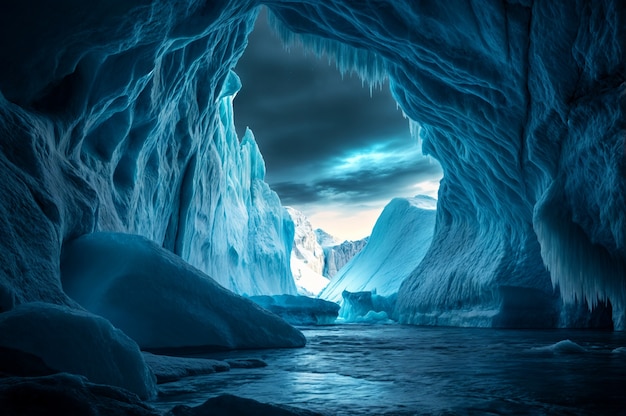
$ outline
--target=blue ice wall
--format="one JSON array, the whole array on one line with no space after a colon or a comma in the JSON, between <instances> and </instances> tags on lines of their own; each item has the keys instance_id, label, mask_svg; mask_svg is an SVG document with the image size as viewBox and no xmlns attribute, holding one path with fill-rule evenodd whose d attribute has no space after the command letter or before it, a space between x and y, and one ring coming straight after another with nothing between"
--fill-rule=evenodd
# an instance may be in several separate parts
<instances>
[{"instance_id":1,"label":"blue ice wall","mask_svg":"<svg viewBox=\"0 0 626 416\"><path fill-rule=\"evenodd\" d=\"M240 84L229 72L244 49L257 12L247 2L186 1L17 2L0 6L0 131L0 185L3 196L0 206L0 310L10 309L13 304L36 300L73 304L62 292L59 277L59 258L64 241L97 230L139 233L178 254L235 292L254 294L296 293L288 265L293 229L276 196L263 181L263 161L250 132L240 143L232 125L232 99Z\"/></svg>"}]
</instances>

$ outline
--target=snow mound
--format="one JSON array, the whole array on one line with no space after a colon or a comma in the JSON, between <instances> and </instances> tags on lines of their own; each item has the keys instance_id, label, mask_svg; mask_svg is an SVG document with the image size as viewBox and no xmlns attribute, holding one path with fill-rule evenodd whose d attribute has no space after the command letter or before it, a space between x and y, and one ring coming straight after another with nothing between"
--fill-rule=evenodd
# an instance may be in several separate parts
<instances>
[{"instance_id":1,"label":"snow mound","mask_svg":"<svg viewBox=\"0 0 626 416\"><path fill-rule=\"evenodd\" d=\"M182 348L186 347L235 348L258 348L299 347L305 345L305 338L300 332L276 316L267 312L250 301L225 289L209 277L185 262L179 257L141 236L112 233L93 233L78 238L66 244L63 251L61 266L62 283L67 294L91 312L105 317L131 337L144 349Z\"/></svg>"},{"instance_id":2,"label":"snow mound","mask_svg":"<svg viewBox=\"0 0 626 416\"><path fill-rule=\"evenodd\" d=\"M337 317L340 306L336 303L314 298L303 296L280 295L276 296L258 296L250 297L250 299L262 307L272 312L294 325L325 325L332 324Z\"/></svg>"},{"instance_id":3,"label":"snow mound","mask_svg":"<svg viewBox=\"0 0 626 416\"><path fill-rule=\"evenodd\" d=\"M377 221L367 244L333 279L327 287L318 295L321 298L336 302L342 301L342 291L358 292L376 290L379 295L389 296L397 292L402 282L419 264L430 246L436 217L436 200L426 196L418 196L413 198L395 198L384 209Z\"/></svg>"},{"instance_id":4,"label":"snow mound","mask_svg":"<svg viewBox=\"0 0 626 416\"><path fill-rule=\"evenodd\" d=\"M571 340L567 339L568 340L563 340L551 345L540 347L532 348L533 351L544 352L550 352L556 354L579 354L587 352L587 350Z\"/></svg>"},{"instance_id":5,"label":"snow mound","mask_svg":"<svg viewBox=\"0 0 626 416\"><path fill-rule=\"evenodd\" d=\"M182 378L197 375L228 371L230 370L230 366L227 362L216 360L201 358L196 358L178 357L152 354L147 352L143 352L145 361L155 375L158 383L164 383L178 380Z\"/></svg>"},{"instance_id":6,"label":"snow mound","mask_svg":"<svg viewBox=\"0 0 626 416\"><path fill-rule=\"evenodd\" d=\"M62 306L40 303L21 304L11 311L0 314L0 346L17 349L40 357L47 366L56 370L85 376L93 383L105 384L124 388L143 398L148 398L157 393L154 376L146 365L137 344L121 331L115 328L104 318Z\"/></svg>"}]
</instances>

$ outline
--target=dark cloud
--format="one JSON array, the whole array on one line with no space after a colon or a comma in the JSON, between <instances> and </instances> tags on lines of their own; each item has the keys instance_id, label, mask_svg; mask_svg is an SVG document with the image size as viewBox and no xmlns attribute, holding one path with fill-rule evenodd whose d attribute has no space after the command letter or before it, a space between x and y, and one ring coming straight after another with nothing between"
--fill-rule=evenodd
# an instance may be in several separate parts
<instances>
[{"instance_id":1,"label":"dark cloud","mask_svg":"<svg viewBox=\"0 0 626 416\"><path fill-rule=\"evenodd\" d=\"M263 14L257 22L255 30L250 37L248 48L235 69L244 84L234 101L236 126L240 136L247 126L252 129L266 161L270 175L275 172L277 176L302 163L316 163L350 150L368 146L382 138L401 135L408 138L408 123L402 116L388 90L374 90L371 98L369 87L363 88L359 79L346 75L343 80L338 70L326 60L321 60L309 53L305 55L301 47L295 47L288 53L280 41L272 32Z\"/></svg>"},{"instance_id":2,"label":"dark cloud","mask_svg":"<svg viewBox=\"0 0 626 416\"><path fill-rule=\"evenodd\" d=\"M312 182L286 181L273 184L273 189L280 195L284 205L293 205L314 203L321 200L327 200L339 203L361 204L371 201L387 201L397 196L411 196L415 194L414 185L418 182L431 180L440 176L441 172L438 164L430 162L426 159L413 163L402 163L392 166L380 168L365 168L343 175L324 177Z\"/></svg>"},{"instance_id":3,"label":"dark cloud","mask_svg":"<svg viewBox=\"0 0 626 416\"><path fill-rule=\"evenodd\" d=\"M236 127L240 137L247 126L252 129L267 166L267 180L286 205L295 205L325 201L364 202L412 195L411 187L416 183L440 177L441 171L437 164L422 157L409 133L408 125L386 86L382 91L374 89L371 97L369 86L362 87L362 81L355 76L346 75L343 79L334 65L305 52L299 45L287 52L281 42L271 30L263 11L250 38L248 47L235 69L242 81L243 86L234 101ZM344 170L335 168L352 155L365 154L373 149L383 154L384 163L356 165ZM415 154L413 159L391 157L403 153Z\"/></svg>"}]
</instances>

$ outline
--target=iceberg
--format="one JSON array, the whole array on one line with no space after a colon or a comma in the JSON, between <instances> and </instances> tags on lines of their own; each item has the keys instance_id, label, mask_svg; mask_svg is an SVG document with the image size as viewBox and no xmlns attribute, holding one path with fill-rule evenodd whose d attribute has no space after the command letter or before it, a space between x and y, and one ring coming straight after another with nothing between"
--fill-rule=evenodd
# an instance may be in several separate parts
<instances>
[{"instance_id":1,"label":"iceberg","mask_svg":"<svg viewBox=\"0 0 626 416\"><path fill-rule=\"evenodd\" d=\"M342 292L347 291L352 292L375 291L378 295L387 296L397 294L401 284L415 270L430 247L436 216L436 200L426 196L419 196L412 198L395 198L384 209L375 224L367 245L348 264L344 266L325 289L318 295L321 298L335 302L342 302Z\"/></svg>"}]
</instances>

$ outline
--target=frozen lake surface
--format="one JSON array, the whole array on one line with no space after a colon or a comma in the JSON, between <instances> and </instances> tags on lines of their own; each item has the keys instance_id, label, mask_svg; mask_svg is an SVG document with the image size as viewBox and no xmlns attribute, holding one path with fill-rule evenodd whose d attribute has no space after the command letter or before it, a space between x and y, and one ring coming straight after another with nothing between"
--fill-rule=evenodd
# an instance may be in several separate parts
<instances>
[{"instance_id":1,"label":"frozen lake surface","mask_svg":"<svg viewBox=\"0 0 626 416\"><path fill-rule=\"evenodd\" d=\"M177 404L197 405L214 395L228 393L265 402L287 404L321 412L330 415L377 415L534 414L547 414L551 415L626 414L626 333L560 330L510 330L418 327L395 325L338 325L301 328L309 341L304 349L245 351L205 355L210 358L258 358L268 362L268 367L256 369L234 369L228 372L189 378L161 385L160 398L153 404L162 409L168 409Z\"/></svg>"}]
</instances>

